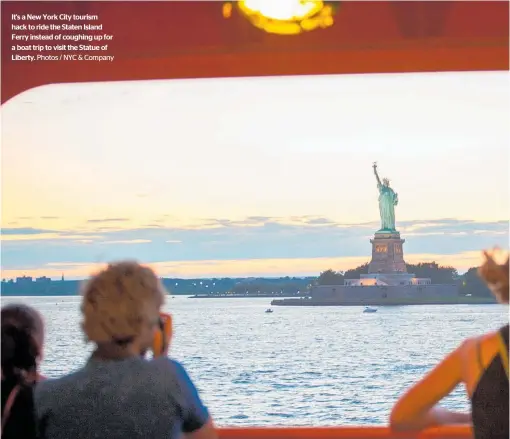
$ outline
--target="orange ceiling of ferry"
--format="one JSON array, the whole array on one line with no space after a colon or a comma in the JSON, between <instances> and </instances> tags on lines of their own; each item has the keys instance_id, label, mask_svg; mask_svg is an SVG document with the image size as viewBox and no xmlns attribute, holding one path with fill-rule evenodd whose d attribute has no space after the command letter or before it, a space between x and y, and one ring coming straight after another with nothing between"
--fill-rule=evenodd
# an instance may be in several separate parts
<instances>
[{"instance_id":1,"label":"orange ceiling of ferry","mask_svg":"<svg viewBox=\"0 0 510 439\"><path fill-rule=\"evenodd\" d=\"M27 89L44 84L68 82L247 76L402 72L491 70L508 70L509 56L509 3L504 1L406 1L340 2L333 27L294 36L270 35L255 28L245 19L235 14L228 20L223 18L221 2L212 1L192 2L156 2L150 1L128 2L5 2L1 3L2 13L2 102ZM23 62L11 60L11 16L15 13L49 14L54 13L97 14L105 32L114 35L107 54L116 56L114 62Z\"/></svg>"}]
</instances>

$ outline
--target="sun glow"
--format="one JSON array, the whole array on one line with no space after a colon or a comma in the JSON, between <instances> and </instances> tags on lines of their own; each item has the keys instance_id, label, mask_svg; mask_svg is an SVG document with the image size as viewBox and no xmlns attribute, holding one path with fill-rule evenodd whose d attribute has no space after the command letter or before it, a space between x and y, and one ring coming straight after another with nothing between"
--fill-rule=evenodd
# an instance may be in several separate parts
<instances>
[{"instance_id":1,"label":"sun glow","mask_svg":"<svg viewBox=\"0 0 510 439\"><path fill-rule=\"evenodd\" d=\"M238 6L240 12L256 27L270 33L285 35L291 35L298 34L304 31L310 31L319 28L325 28L333 25L333 8L325 2L320 0L313 1L299 0L280 0L276 1L266 0L245 0L234 3ZM224 18L229 18L232 13L232 2L224 4L223 11Z\"/></svg>"},{"instance_id":2,"label":"sun glow","mask_svg":"<svg viewBox=\"0 0 510 439\"><path fill-rule=\"evenodd\" d=\"M302 20L316 14L318 12L324 7L324 1L310 1L288 0L271 1L263 0L246 0L239 2L239 6L245 10L262 15L267 18L276 20L289 21L295 21Z\"/></svg>"}]
</instances>

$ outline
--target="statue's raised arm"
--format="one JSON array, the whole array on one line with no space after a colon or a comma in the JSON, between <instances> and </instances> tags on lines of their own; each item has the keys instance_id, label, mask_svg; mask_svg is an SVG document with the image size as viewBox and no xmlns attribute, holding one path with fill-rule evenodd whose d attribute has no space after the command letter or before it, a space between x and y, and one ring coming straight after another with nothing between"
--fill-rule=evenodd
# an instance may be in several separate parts
<instances>
[{"instance_id":1,"label":"statue's raised arm","mask_svg":"<svg viewBox=\"0 0 510 439\"><path fill-rule=\"evenodd\" d=\"M381 181L378 174L377 169L377 162L374 162L373 164L373 168L374 172L377 182L378 186L382 185L381 184Z\"/></svg>"}]
</instances>

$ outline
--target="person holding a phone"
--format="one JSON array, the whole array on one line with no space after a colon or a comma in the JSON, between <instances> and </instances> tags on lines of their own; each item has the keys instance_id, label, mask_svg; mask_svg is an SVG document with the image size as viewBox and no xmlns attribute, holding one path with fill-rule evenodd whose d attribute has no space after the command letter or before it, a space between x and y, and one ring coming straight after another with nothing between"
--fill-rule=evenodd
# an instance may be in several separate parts
<instances>
[{"instance_id":1,"label":"person holding a phone","mask_svg":"<svg viewBox=\"0 0 510 439\"><path fill-rule=\"evenodd\" d=\"M62 378L45 381L38 386L35 395L35 401L40 437L50 439L106 437L110 439L180 438L183 433L190 439L212 439L217 437L209 412L202 402L194 385L182 365L167 357L171 331L171 316L160 313L166 293L156 274L149 268L135 262L127 261L112 264L91 278L84 286L81 310L83 315L82 326L86 339L95 345L92 354L84 367ZM147 360L144 354L153 349L153 359Z\"/></svg>"}]
</instances>

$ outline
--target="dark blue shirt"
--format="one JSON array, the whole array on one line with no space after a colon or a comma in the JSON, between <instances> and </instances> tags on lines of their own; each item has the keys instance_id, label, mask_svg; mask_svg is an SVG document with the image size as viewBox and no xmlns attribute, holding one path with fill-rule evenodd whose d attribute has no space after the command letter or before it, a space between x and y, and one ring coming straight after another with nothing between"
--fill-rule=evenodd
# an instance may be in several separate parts
<instances>
[{"instance_id":1,"label":"dark blue shirt","mask_svg":"<svg viewBox=\"0 0 510 439\"><path fill-rule=\"evenodd\" d=\"M177 439L183 433L190 433L201 428L207 421L209 417L208 411L201 401L197 391L185 370L178 362L165 358L159 358L149 361L135 357L119 361L102 361L91 359L85 367L71 374L58 379L41 382L36 388L35 397L35 405L41 437L49 439L83 439L88 438L131 439Z\"/></svg>"}]
</instances>

